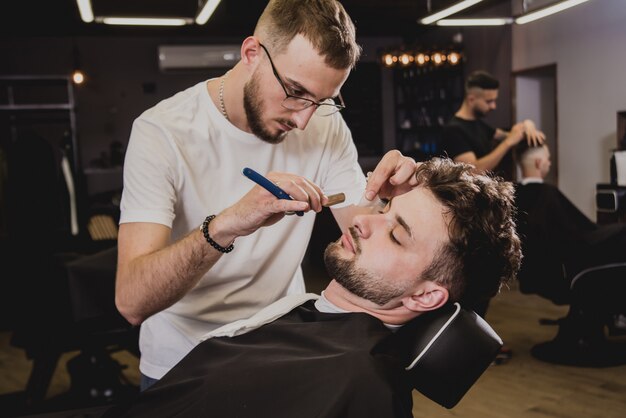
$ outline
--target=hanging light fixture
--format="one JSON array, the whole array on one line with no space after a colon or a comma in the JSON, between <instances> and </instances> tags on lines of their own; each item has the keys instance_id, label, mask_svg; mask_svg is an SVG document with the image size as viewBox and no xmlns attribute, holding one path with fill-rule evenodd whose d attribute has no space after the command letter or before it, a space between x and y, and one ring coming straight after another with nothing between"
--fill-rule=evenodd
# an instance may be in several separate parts
<instances>
[{"instance_id":1,"label":"hanging light fixture","mask_svg":"<svg viewBox=\"0 0 626 418\"><path fill-rule=\"evenodd\" d=\"M94 21L94 16L92 6L90 0L76 0L79 11L80 16L82 21L86 23L90 23Z\"/></svg>"},{"instance_id":2,"label":"hanging light fixture","mask_svg":"<svg viewBox=\"0 0 626 418\"><path fill-rule=\"evenodd\" d=\"M76 0L77 7L82 21L86 23L96 22L111 25L127 25L150 26L183 26L195 23L199 25L205 24L214 12L221 0L206 0L201 8L199 8L196 18L178 17L166 17L162 18L148 17L103 16L95 16L92 7L91 0Z\"/></svg>"},{"instance_id":3,"label":"hanging light fixture","mask_svg":"<svg viewBox=\"0 0 626 418\"><path fill-rule=\"evenodd\" d=\"M500 26L507 25L513 23L513 18L468 18L466 19L443 19L436 22L436 25L441 26Z\"/></svg>"},{"instance_id":4,"label":"hanging light fixture","mask_svg":"<svg viewBox=\"0 0 626 418\"><path fill-rule=\"evenodd\" d=\"M524 14L520 16L515 19L515 23L519 24L523 24L531 22L567 9L588 1L589 0L565 0L560 2L544 8Z\"/></svg>"},{"instance_id":5,"label":"hanging light fixture","mask_svg":"<svg viewBox=\"0 0 626 418\"><path fill-rule=\"evenodd\" d=\"M439 11L419 20L420 24L430 24L434 23L439 26L499 26L508 25L513 23L520 24L525 24L562 11L586 2L590 0L561 0L540 9L525 13L517 17L477 18L444 19L463 10L478 3L483 0L463 0L443 10Z\"/></svg>"},{"instance_id":6,"label":"hanging light fixture","mask_svg":"<svg viewBox=\"0 0 626 418\"><path fill-rule=\"evenodd\" d=\"M108 25L126 25L149 26L183 26L189 23L188 19L182 18L139 18L117 17L104 17L102 18L98 18L97 21Z\"/></svg>"},{"instance_id":7,"label":"hanging light fixture","mask_svg":"<svg viewBox=\"0 0 626 418\"><path fill-rule=\"evenodd\" d=\"M196 24L201 25L205 24L209 19L219 4L221 0L207 0L195 19Z\"/></svg>"},{"instance_id":8,"label":"hanging light fixture","mask_svg":"<svg viewBox=\"0 0 626 418\"><path fill-rule=\"evenodd\" d=\"M476 4L484 0L463 0L445 9L425 17L418 21L423 24L430 24L435 22L446 17L459 12Z\"/></svg>"}]
</instances>

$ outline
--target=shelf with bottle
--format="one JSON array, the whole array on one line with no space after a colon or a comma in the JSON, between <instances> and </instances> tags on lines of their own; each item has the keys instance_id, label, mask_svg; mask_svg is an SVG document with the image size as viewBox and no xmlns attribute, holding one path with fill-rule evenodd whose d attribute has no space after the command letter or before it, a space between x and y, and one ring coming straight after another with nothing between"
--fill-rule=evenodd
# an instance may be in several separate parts
<instances>
[{"instance_id":1,"label":"shelf with bottle","mask_svg":"<svg viewBox=\"0 0 626 418\"><path fill-rule=\"evenodd\" d=\"M396 142L397 148L416 159L423 160L440 154L439 144L443 128L458 109L463 99L463 70L461 64L453 67L412 67L395 69L394 76L396 116Z\"/></svg>"}]
</instances>

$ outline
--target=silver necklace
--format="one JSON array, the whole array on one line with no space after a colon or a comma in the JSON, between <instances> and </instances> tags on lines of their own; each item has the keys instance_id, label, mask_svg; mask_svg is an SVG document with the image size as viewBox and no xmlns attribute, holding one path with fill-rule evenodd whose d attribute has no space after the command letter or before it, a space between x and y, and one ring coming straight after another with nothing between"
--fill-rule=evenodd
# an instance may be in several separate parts
<instances>
[{"instance_id":1,"label":"silver necklace","mask_svg":"<svg viewBox=\"0 0 626 418\"><path fill-rule=\"evenodd\" d=\"M224 85L224 84L226 76L225 74L221 79L219 89L219 100L221 112L226 119L229 122L229 118L226 111L223 97Z\"/></svg>"}]
</instances>

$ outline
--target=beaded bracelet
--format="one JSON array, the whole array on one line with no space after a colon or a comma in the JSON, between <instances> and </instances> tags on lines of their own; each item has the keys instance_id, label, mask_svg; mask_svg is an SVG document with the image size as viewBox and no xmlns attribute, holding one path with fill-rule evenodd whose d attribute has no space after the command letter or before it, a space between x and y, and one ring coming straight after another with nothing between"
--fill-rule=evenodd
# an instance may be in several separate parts
<instances>
[{"instance_id":1,"label":"beaded bracelet","mask_svg":"<svg viewBox=\"0 0 626 418\"><path fill-rule=\"evenodd\" d=\"M217 250L223 253L227 253L231 252L234 248L234 244L231 243L228 247L224 248L217 243L210 237L208 229L209 224L217 215L208 215L205 219L201 227L201 230L207 242Z\"/></svg>"}]
</instances>

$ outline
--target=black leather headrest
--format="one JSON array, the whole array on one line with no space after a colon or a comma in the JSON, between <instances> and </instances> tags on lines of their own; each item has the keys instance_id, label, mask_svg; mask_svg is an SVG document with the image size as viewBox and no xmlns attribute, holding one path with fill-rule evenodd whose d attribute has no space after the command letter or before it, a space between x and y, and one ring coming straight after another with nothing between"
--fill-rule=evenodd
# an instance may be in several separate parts
<instances>
[{"instance_id":1,"label":"black leather headrest","mask_svg":"<svg viewBox=\"0 0 626 418\"><path fill-rule=\"evenodd\" d=\"M430 399L447 408L454 407L489 366L495 358L503 343L501 339L496 333L482 318L472 311L461 308L459 304L455 303L421 315L399 329L394 335L394 339L400 338L401 346L407 348L401 351L401 358L405 361L409 379L414 388Z\"/></svg>"}]
</instances>

